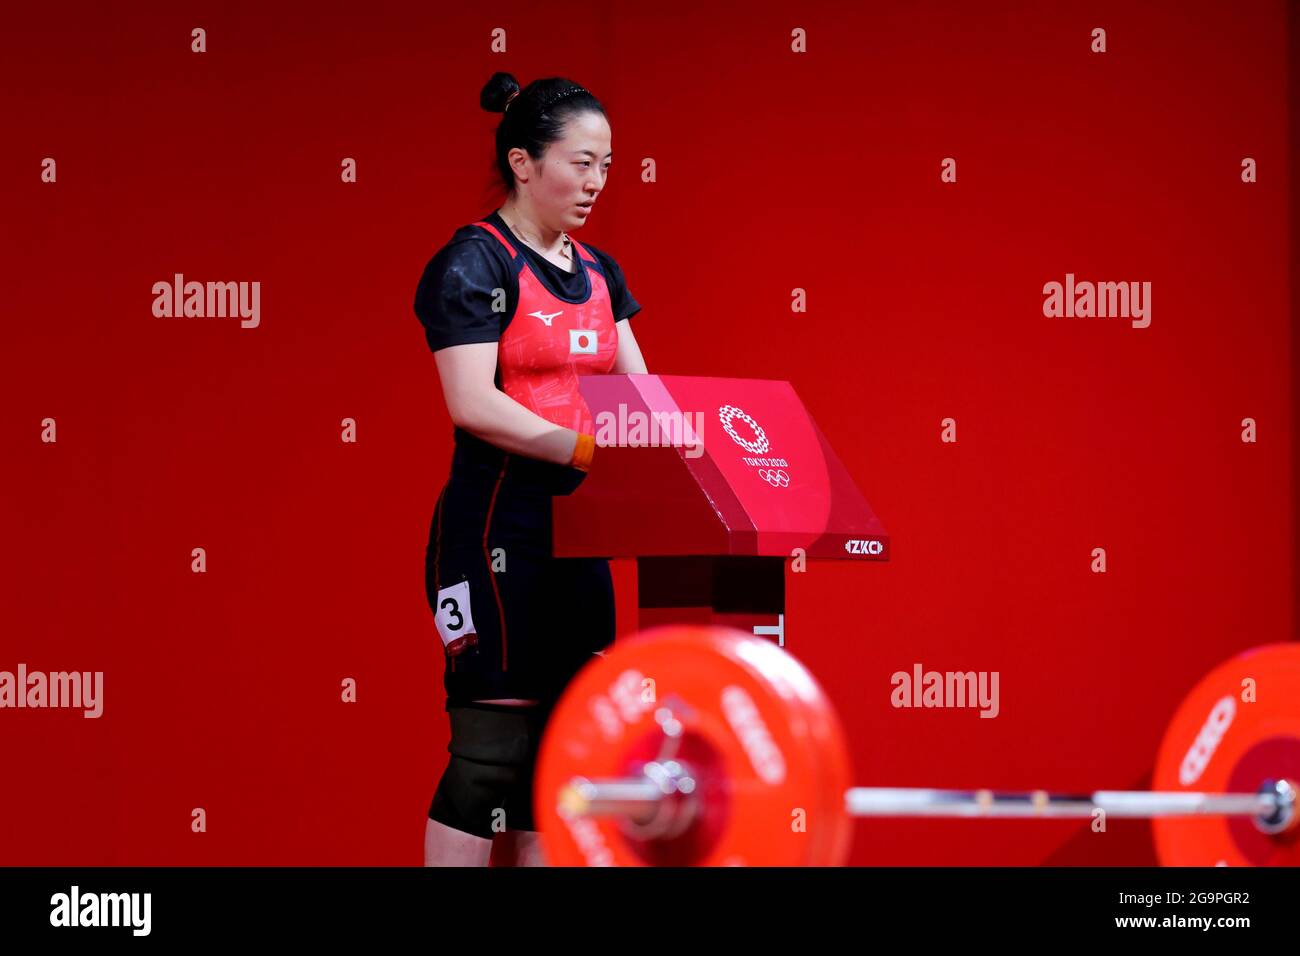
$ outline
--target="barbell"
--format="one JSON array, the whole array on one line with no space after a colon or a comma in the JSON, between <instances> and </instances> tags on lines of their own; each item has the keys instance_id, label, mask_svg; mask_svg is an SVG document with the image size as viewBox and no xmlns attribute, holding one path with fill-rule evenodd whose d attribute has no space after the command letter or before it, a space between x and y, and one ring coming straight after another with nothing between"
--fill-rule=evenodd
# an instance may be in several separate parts
<instances>
[{"instance_id":1,"label":"barbell","mask_svg":"<svg viewBox=\"0 0 1300 956\"><path fill-rule=\"evenodd\" d=\"M821 687L802 663L772 642L725 627L671 625L620 641L576 675L551 714L538 755L533 808L552 865L839 865L847 859L854 817L1071 818L1152 818L1157 857L1165 866L1300 864L1300 814L1296 806L1300 766L1300 644L1272 644L1235 656L1204 677L1180 704L1161 742L1150 791L1024 792L850 786L850 762L841 723Z\"/></svg>"}]
</instances>

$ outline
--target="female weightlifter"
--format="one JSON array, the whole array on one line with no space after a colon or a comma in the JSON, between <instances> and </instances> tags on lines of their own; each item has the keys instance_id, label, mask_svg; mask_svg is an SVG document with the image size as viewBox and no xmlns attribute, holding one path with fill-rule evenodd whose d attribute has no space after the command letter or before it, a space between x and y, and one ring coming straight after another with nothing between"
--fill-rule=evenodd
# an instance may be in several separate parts
<instances>
[{"instance_id":1,"label":"female weightlifter","mask_svg":"<svg viewBox=\"0 0 1300 956\"><path fill-rule=\"evenodd\" d=\"M551 498L574 492L593 463L595 423L578 389L579 375L647 372L628 319L640 310L612 257L569 236L586 222L603 188L612 159L611 130L602 106L591 93L565 78L537 79L524 88L508 73L495 73L480 93L480 106L503 115L495 134L495 168L508 194L498 210L457 230L427 265L416 292L415 308L435 357L455 438L450 474L435 504L426 559L426 589L444 651L451 757L429 807L425 844L425 865L487 865L495 837L507 831L520 865L544 865L531 809L533 766L546 718L572 675L614 639L615 615L608 559L557 559L552 556Z\"/></svg>"}]
</instances>

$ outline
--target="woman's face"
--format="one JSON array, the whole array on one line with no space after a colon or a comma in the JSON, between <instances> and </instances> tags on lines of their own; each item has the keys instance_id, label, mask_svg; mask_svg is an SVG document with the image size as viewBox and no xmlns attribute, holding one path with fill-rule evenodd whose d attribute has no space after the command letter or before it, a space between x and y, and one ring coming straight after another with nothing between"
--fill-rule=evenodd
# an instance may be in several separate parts
<instances>
[{"instance_id":1,"label":"woman's face","mask_svg":"<svg viewBox=\"0 0 1300 956\"><path fill-rule=\"evenodd\" d=\"M610 126L604 115L595 111L584 111L567 121L562 139L550 144L540 160L533 162L522 149L518 151L527 160L528 182L520 182L520 189L527 194L533 210L547 227L555 230L571 231L581 227L590 214L591 205L603 189L612 159Z\"/></svg>"}]
</instances>

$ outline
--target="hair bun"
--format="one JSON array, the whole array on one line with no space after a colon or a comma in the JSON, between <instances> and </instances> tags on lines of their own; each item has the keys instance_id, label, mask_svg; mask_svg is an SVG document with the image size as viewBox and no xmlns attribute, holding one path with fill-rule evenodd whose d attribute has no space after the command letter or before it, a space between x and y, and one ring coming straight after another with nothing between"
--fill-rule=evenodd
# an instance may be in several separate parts
<instances>
[{"instance_id":1,"label":"hair bun","mask_svg":"<svg viewBox=\"0 0 1300 956\"><path fill-rule=\"evenodd\" d=\"M512 74L503 72L495 72L480 92L480 106L485 110L496 113L504 113L509 102L520 90L520 85Z\"/></svg>"}]
</instances>

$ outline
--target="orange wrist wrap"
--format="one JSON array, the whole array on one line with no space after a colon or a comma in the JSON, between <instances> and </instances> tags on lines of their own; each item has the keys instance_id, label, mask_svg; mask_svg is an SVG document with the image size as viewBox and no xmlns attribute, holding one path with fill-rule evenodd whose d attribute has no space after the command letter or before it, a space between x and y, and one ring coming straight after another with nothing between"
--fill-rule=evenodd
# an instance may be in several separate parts
<instances>
[{"instance_id":1,"label":"orange wrist wrap","mask_svg":"<svg viewBox=\"0 0 1300 956\"><path fill-rule=\"evenodd\" d=\"M573 467L585 471L589 471L594 455L595 441L593 436L583 433L579 433L571 463Z\"/></svg>"}]
</instances>

